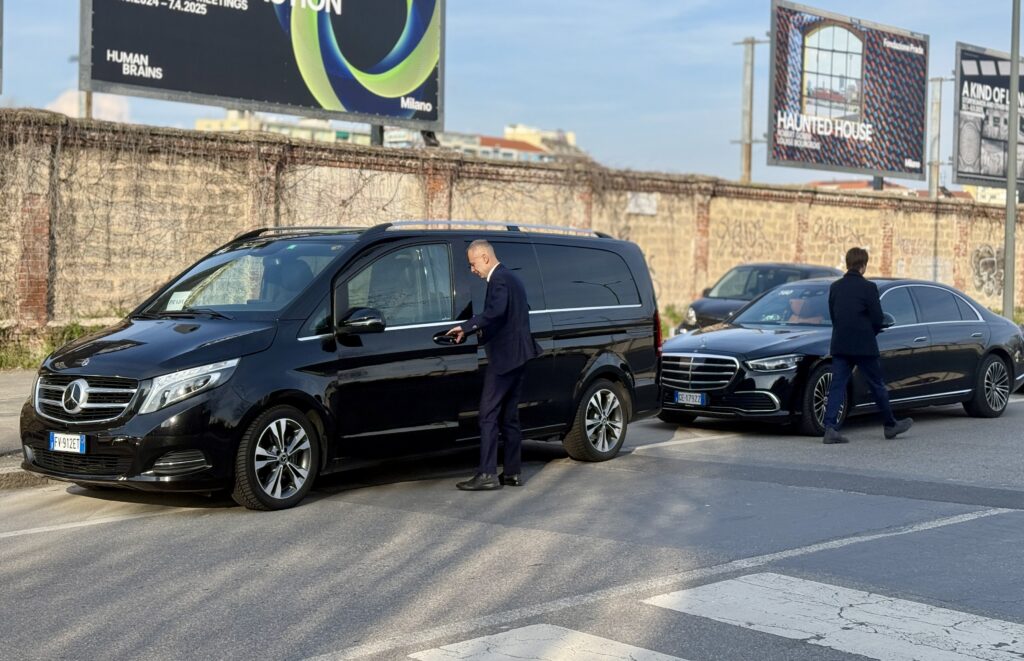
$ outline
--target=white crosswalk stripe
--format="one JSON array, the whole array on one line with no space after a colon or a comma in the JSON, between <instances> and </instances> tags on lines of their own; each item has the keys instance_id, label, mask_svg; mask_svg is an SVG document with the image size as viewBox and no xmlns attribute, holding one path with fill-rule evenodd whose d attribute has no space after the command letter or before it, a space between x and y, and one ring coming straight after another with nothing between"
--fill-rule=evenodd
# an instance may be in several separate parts
<instances>
[{"instance_id":1,"label":"white crosswalk stripe","mask_svg":"<svg viewBox=\"0 0 1024 661\"><path fill-rule=\"evenodd\" d=\"M455 659L462 661L508 661L528 659L532 661L587 661L598 658L604 661L686 661L679 658L625 644L588 634L552 625L532 625L493 635L478 638L412 654L410 657L422 661L449 661Z\"/></svg>"},{"instance_id":2,"label":"white crosswalk stripe","mask_svg":"<svg viewBox=\"0 0 1024 661\"><path fill-rule=\"evenodd\" d=\"M1024 625L993 619L905 600L772 573L760 573L650 598L645 603L730 624L884 661L907 661L921 659L932 661L957 661L982 659L988 661L1019 661L1024 655Z\"/></svg>"}]
</instances>

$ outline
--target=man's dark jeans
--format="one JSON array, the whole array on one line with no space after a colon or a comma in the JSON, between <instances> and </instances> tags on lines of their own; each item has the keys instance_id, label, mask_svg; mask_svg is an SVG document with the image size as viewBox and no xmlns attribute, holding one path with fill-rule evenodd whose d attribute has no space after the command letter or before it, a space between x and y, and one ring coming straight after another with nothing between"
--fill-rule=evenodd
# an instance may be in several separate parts
<instances>
[{"instance_id":1,"label":"man's dark jeans","mask_svg":"<svg viewBox=\"0 0 1024 661\"><path fill-rule=\"evenodd\" d=\"M847 387L853 368L857 367L864 376L874 396L875 401L880 411L885 426L894 426L896 422L891 409L887 390L882 376L879 358L871 356L838 356L833 356L832 369L833 377L828 395L824 423L826 429L839 430L838 417L840 408L845 398Z\"/></svg>"}]
</instances>

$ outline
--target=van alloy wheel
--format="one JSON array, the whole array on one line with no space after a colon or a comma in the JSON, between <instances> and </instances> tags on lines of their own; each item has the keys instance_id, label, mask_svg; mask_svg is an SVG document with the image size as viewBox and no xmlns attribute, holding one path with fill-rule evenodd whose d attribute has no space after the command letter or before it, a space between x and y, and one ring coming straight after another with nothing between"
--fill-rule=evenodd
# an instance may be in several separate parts
<instances>
[{"instance_id":1,"label":"van alloy wheel","mask_svg":"<svg viewBox=\"0 0 1024 661\"><path fill-rule=\"evenodd\" d=\"M622 406L616 394L607 389L601 389L593 394L588 403L586 413L586 433L589 441L599 452L607 452L617 445L624 427Z\"/></svg>"},{"instance_id":2,"label":"van alloy wheel","mask_svg":"<svg viewBox=\"0 0 1024 661\"><path fill-rule=\"evenodd\" d=\"M990 363L984 377L984 392L986 400L993 411L1002 411L1008 403L1010 391L1010 379L1005 365L1002 360L997 360Z\"/></svg>"},{"instance_id":3,"label":"van alloy wheel","mask_svg":"<svg viewBox=\"0 0 1024 661\"><path fill-rule=\"evenodd\" d=\"M261 433L257 442L254 455L254 466L257 479L263 491L272 498L280 500L289 498L300 490L309 477L312 455L312 450L308 436L302 426L296 421L289 418L278 418L270 422Z\"/></svg>"}]
</instances>

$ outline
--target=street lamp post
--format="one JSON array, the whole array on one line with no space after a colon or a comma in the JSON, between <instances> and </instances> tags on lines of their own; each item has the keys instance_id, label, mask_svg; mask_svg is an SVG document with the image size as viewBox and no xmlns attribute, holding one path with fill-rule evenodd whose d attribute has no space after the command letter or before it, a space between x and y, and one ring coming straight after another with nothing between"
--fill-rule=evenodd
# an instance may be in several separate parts
<instances>
[{"instance_id":1,"label":"street lamp post","mask_svg":"<svg viewBox=\"0 0 1024 661\"><path fill-rule=\"evenodd\" d=\"M1015 306L1015 232L1017 216L1017 181L1018 171L1017 162L1019 122L1020 70L1020 0L1013 0L1013 12L1010 63L1009 140L1007 160L1006 212L1004 250L1004 273L1003 316L1013 319Z\"/></svg>"}]
</instances>

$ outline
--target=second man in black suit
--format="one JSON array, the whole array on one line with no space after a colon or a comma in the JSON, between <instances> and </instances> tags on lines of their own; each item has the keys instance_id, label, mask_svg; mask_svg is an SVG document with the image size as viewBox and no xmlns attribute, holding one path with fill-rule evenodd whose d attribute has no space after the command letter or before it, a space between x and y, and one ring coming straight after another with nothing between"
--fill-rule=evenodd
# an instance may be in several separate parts
<instances>
[{"instance_id":1,"label":"second man in black suit","mask_svg":"<svg viewBox=\"0 0 1024 661\"><path fill-rule=\"evenodd\" d=\"M488 356L488 365L484 378L479 415L481 434L480 461L477 472L473 477L455 485L462 490L474 491L499 489L503 486L521 486L521 433L518 409L527 362L541 354L541 349L531 335L526 291L522 282L511 270L500 264L490 243L479 239L470 244L467 255L472 271L488 281L483 311L447 333L462 342L466 334L478 334ZM497 449L499 437L504 441L503 475L497 475Z\"/></svg>"},{"instance_id":2,"label":"second man in black suit","mask_svg":"<svg viewBox=\"0 0 1024 661\"><path fill-rule=\"evenodd\" d=\"M854 367L860 370L872 391L883 418L884 436L891 439L908 430L912 424L912 419L896 420L892 412L885 383L880 369L880 355L876 336L884 329L878 286L864 278L869 258L867 251L861 248L851 248L846 255L847 274L830 285L829 308L833 328L831 342L832 368L833 376L828 395L824 419L824 444L848 443L848 439L839 433L839 414L846 397L847 385Z\"/></svg>"}]
</instances>

